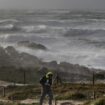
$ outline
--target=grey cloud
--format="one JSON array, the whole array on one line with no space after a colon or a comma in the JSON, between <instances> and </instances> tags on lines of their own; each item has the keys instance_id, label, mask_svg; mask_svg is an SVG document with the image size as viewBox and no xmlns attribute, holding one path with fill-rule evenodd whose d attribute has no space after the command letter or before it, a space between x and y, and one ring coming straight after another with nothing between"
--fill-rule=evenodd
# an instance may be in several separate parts
<instances>
[{"instance_id":1,"label":"grey cloud","mask_svg":"<svg viewBox=\"0 0 105 105\"><path fill-rule=\"evenodd\" d=\"M9 9L9 8L12 9L10 8L23 9L21 8L26 9L39 9L43 8L47 9L45 8L56 9L105 9L105 0L0 0L0 8Z\"/></svg>"}]
</instances>

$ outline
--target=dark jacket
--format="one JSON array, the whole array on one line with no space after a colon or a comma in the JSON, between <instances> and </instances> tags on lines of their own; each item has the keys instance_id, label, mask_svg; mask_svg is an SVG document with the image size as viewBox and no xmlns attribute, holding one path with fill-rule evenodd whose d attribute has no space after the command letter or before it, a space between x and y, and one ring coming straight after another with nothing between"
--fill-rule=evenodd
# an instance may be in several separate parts
<instances>
[{"instance_id":1,"label":"dark jacket","mask_svg":"<svg viewBox=\"0 0 105 105\"><path fill-rule=\"evenodd\" d=\"M51 86L52 84L52 79L48 78L46 78L46 76L42 77L40 80L40 84L44 86Z\"/></svg>"}]
</instances>

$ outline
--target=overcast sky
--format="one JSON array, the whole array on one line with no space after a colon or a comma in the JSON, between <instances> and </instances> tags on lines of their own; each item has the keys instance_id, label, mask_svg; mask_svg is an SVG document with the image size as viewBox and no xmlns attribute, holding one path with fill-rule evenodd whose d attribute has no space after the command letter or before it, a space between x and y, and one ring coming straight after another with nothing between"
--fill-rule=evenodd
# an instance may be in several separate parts
<instances>
[{"instance_id":1,"label":"overcast sky","mask_svg":"<svg viewBox=\"0 0 105 105\"><path fill-rule=\"evenodd\" d=\"M46 9L98 9L105 10L105 0L0 0L0 9L43 9L41 8Z\"/></svg>"}]
</instances>

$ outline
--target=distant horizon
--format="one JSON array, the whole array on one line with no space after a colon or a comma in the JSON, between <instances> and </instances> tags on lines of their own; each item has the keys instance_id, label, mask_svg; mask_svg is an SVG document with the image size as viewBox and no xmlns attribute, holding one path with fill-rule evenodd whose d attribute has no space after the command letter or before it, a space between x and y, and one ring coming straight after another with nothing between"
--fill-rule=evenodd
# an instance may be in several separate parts
<instances>
[{"instance_id":1,"label":"distant horizon","mask_svg":"<svg viewBox=\"0 0 105 105\"><path fill-rule=\"evenodd\" d=\"M0 0L0 9L6 9L4 10L11 9L9 10L13 9L15 10L30 9L28 10L32 9L30 10L41 9L64 9L79 10L105 10L105 5L104 7L105 1L103 0L98 1L100 0Z\"/></svg>"},{"instance_id":2,"label":"distant horizon","mask_svg":"<svg viewBox=\"0 0 105 105\"><path fill-rule=\"evenodd\" d=\"M62 11L63 10L66 11L64 10L71 11L79 11L92 12L98 11L101 12L101 11L104 12L105 10L103 9L64 9L60 8L56 9L48 8L49 9L45 8L43 8L37 9L39 8L35 9L21 9L23 8L17 9L12 8L10 9L6 9L2 8L4 9L0 9L0 11L22 11L20 10L25 11L39 11L37 10L41 11L39 10L44 11L48 11L52 10L50 11L57 10L61 11L60 10Z\"/></svg>"}]
</instances>

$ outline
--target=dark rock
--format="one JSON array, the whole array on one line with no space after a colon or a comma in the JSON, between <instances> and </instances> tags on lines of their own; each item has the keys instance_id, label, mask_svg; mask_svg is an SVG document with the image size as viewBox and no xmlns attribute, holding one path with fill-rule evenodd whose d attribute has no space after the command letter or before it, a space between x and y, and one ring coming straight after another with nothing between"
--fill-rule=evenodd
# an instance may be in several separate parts
<instances>
[{"instance_id":1,"label":"dark rock","mask_svg":"<svg viewBox=\"0 0 105 105\"><path fill-rule=\"evenodd\" d=\"M6 67L10 66L14 66L18 68L21 67L27 68L28 67L34 68L40 64L41 62L38 58L29 54L25 53L19 53L15 50L16 49L11 46L10 46L6 48L5 49L1 47L0 48L0 66L6 66Z\"/></svg>"},{"instance_id":2,"label":"dark rock","mask_svg":"<svg viewBox=\"0 0 105 105\"><path fill-rule=\"evenodd\" d=\"M5 48L5 49L1 47L0 48L0 67L12 67L10 66L17 68L23 68L27 69L30 68L34 70L37 66L38 68L42 67L46 67L49 70L54 70L54 73L58 74L61 79L66 82L75 82L86 81L90 79L91 81L92 77L93 71L97 73L100 73L98 72L102 70L98 70L94 69L93 70L83 66L81 66L77 64L71 64L66 62L62 62L59 64L58 65L56 61L48 62L42 62L41 60L34 56L26 53L20 53L17 51L16 51L14 47L8 46L10 47ZM39 72L44 72L44 70L39 70Z\"/></svg>"},{"instance_id":3,"label":"dark rock","mask_svg":"<svg viewBox=\"0 0 105 105\"><path fill-rule=\"evenodd\" d=\"M1 46L0 49L0 66L6 66L11 65L10 61L11 61L9 56L5 50L5 48L4 50Z\"/></svg>"},{"instance_id":4,"label":"dark rock","mask_svg":"<svg viewBox=\"0 0 105 105\"><path fill-rule=\"evenodd\" d=\"M25 41L21 41L17 43L20 47L21 46L27 47L33 49L38 49L47 50L47 49L44 45L35 43L36 42Z\"/></svg>"}]
</instances>

